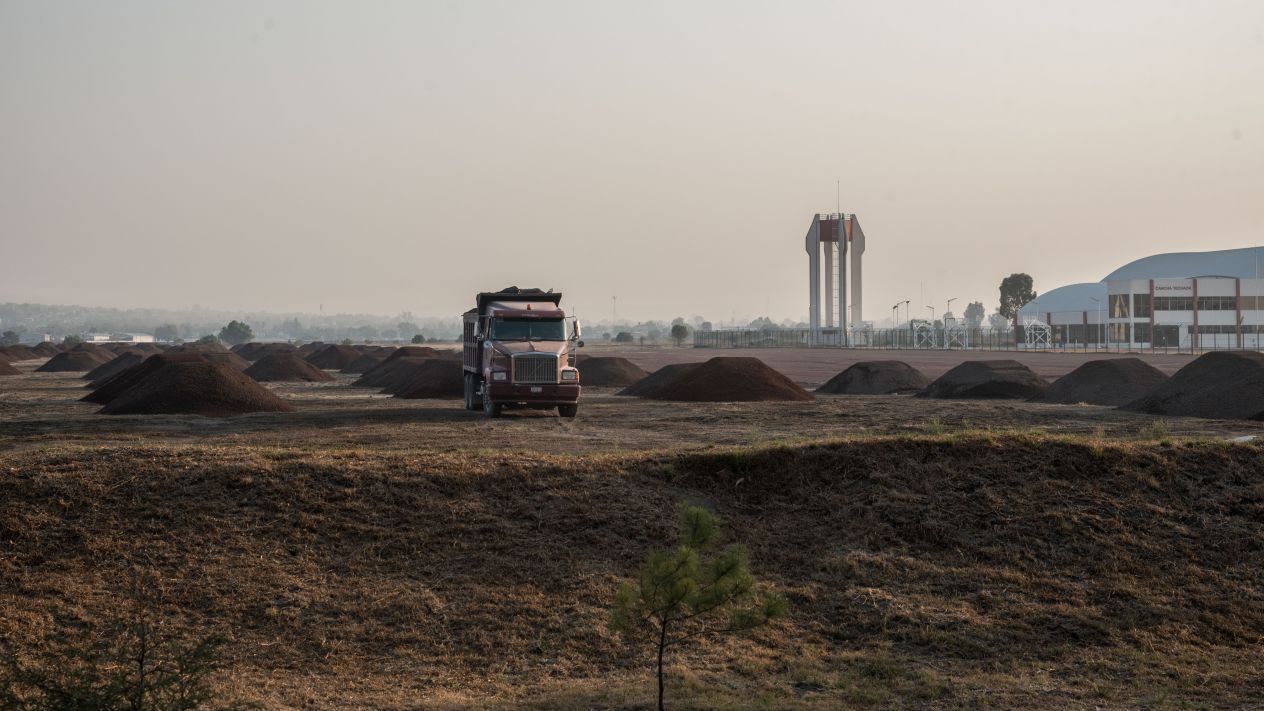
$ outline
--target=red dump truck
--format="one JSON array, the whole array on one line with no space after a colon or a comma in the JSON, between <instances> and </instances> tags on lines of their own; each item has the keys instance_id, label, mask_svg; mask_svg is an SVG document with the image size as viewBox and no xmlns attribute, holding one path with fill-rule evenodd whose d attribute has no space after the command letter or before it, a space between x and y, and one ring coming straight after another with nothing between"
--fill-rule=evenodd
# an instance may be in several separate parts
<instances>
[{"instance_id":1,"label":"red dump truck","mask_svg":"<svg viewBox=\"0 0 1264 711\"><path fill-rule=\"evenodd\" d=\"M476 307L463 314L463 351L465 407L470 410L482 410L488 417L499 417L504 408L556 409L563 418L577 415L581 389L578 370L575 366L576 349L582 346L579 320L568 318L560 306L562 294L536 289L510 288L477 294Z\"/></svg>"}]
</instances>

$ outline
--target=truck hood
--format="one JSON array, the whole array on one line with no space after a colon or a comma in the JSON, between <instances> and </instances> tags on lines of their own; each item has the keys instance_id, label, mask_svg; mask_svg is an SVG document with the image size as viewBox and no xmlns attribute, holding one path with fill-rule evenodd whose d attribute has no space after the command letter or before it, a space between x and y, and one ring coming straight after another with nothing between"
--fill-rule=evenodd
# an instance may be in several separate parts
<instances>
[{"instance_id":1,"label":"truck hood","mask_svg":"<svg viewBox=\"0 0 1264 711\"><path fill-rule=\"evenodd\" d=\"M569 341L495 341L492 348L498 353L508 356L525 353L542 353L562 355L568 352Z\"/></svg>"}]
</instances>

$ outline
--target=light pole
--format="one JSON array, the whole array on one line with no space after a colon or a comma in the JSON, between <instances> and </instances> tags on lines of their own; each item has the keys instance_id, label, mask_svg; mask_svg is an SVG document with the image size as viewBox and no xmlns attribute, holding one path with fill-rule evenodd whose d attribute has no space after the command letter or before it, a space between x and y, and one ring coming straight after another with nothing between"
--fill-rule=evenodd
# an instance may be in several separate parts
<instances>
[{"instance_id":1,"label":"light pole","mask_svg":"<svg viewBox=\"0 0 1264 711\"><path fill-rule=\"evenodd\" d=\"M951 305L953 301L957 300L958 297L954 297L947 300L947 304L946 315L951 312Z\"/></svg>"},{"instance_id":2,"label":"light pole","mask_svg":"<svg viewBox=\"0 0 1264 711\"><path fill-rule=\"evenodd\" d=\"M935 319L935 307L929 305L925 306L931 311L931 325L933 329Z\"/></svg>"},{"instance_id":3,"label":"light pole","mask_svg":"<svg viewBox=\"0 0 1264 711\"><path fill-rule=\"evenodd\" d=\"M1097 314L1097 328L1100 329L1095 338L1095 347L1100 349L1103 340L1102 335L1105 329L1101 318L1102 314L1101 307L1101 303L1099 299L1092 297L1088 297L1096 304Z\"/></svg>"}]
</instances>

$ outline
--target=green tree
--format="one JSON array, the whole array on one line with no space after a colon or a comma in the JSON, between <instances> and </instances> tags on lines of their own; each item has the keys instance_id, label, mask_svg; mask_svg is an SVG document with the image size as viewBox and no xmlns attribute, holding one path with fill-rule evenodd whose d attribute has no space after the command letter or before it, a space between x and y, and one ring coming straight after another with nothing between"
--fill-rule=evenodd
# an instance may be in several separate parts
<instances>
[{"instance_id":1,"label":"green tree","mask_svg":"<svg viewBox=\"0 0 1264 711\"><path fill-rule=\"evenodd\" d=\"M214 335L209 334L203 336L199 338L196 342L200 344L210 345L217 344L221 343L220 339Z\"/></svg>"},{"instance_id":2,"label":"green tree","mask_svg":"<svg viewBox=\"0 0 1264 711\"><path fill-rule=\"evenodd\" d=\"M253 339L254 335L253 331L248 324L236 320L232 320L219 331L219 340L231 346L247 342Z\"/></svg>"},{"instance_id":3,"label":"green tree","mask_svg":"<svg viewBox=\"0 0 1264 711\"><path fill-rule=\"evenodd\" d=\"M656 652L657 670L658 710L664 710L664 660L666 651L701 636L747 631L785 615L787 607L785 599L775 592L760 596L756 591L756 582L749 570L748 554L744 547L734 544L708 558L703 556L713 551L721 524L707 509L682 504L678 509L680 520L680 538L675 550L662 549L651 552L640 568L635 579L626 581L617 592L610 622L611 628L628 639L652 641Z\"/></svg>"},{"instance_id":4,"label":"green tree","mask_svg":"<svg viewBox=\"0 0 1264 711\"><path fill-rule=\"evenodd\" d=\"M70 346L76 346L83 343L83 339L76 335L66 335L62 341L63 345Z\"/></svg>"},{"instance_id":5,"label":"green tree","mask_svg":"<svg viewBox=\"0 0 1264 711\"><path fill-rule=\"evenodd\" d=\"M1013 321L1017 316L1018 310L1024 305L1035 299L1037 295L1033 288L1033 279L1025 273L1015 273L1003 279L999 287L1000 295L1000 303L998 312L1008 320Z\"/></svg>"},{"instance_id":6,"label":"green tree","mask_svg":"<svg viewBox=\"0 0 1264 711\"><path fill-rule=\"evenodd\" d=\"M12 330L6 330L0 336L0 346L10 346L17 345L20 340L19 334Z\"/></svg>"},{"instance_id":7,"label":"green tree","mask_svg":"<svg viewBox=\"0 0 1264 711\"><path fill-rule=\"evenodd\" d=\"M625 331L621 331L616 334L614 341L617 343L631 343L634 341L634 337L632 333Z\"/></svg>"},{"instance_id":8,"label":"green tree","mask_svg":"<svg viewBox=\"0 0 1264 711\"><path fill-rule=\"evenodd\" d=\"M424 343L426 339L423 334L417 333L411 338L411 343L415 344L419 344Z\"/></svg>"},{"instance_id":9,"label":"green tree","mask_svg":"<svg viewBox=\"0 0 1264 711\"><path fill-rule=\"evenodd\" d=\"M154 335L155 340L163 342L173 342L179 339L179 330L177 326L173 324L166 324L155 328Z\"/></svg>"},{"instance_id":10,"label":"green tree","mask_svg":"<svg viewBox=\"0 0 1264 711\"><path fill-rule=\"evenodd\" d=\"M979 328L984 320L986 312L984 305L980 302L970 302L964 310L964 320L970 328Z\"/></svg>"},{"instance_id":11,"label":"green tree","mask_svg":"<svg viewBox=\"0 0 1264 711\"><path fill-rule=\"evenodd\" d=\"M681 346L683 342L689 335L689 327L683 323L679 323L672 325L670 332L671 337L676 341L677 347Z\"/></svg>"}]
</instances>

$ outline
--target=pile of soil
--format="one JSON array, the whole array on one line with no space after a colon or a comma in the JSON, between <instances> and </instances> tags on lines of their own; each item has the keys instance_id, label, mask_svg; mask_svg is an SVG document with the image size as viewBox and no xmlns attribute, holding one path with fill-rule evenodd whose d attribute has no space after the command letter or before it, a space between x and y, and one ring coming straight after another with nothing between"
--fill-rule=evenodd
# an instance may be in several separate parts
<instances>
[{"instance_id":1,"label":"pile of soil","mask_svg":"<svg viewBox=\"0 0 1264 711\"><path fill-rule=\"evenodd\" d=\"M1084 403L1109 406L1120 406L1141 398L1166 381L1169 376L1138 358L1120 358L1089 361L1059 379L1050 385L1043 399L1047 402L1067 404Z\"/></svg>"},{"instance_id":2,"label":"pile of soil","mask_svg":"<svg viewBox=\"0 0 1264 711\"><path fill-rule=\"evenodd\" d=\"M363 375L351 385L358 387L388 388L402 383L410 378L414 370L422 363L434 360L443 360L443 359L420 356L407 356L396 358L388 358L379 365Z\"/></svg>"},{"instance_id":3,"label":"pile of soil","mask_svg":"<svg viewBox=\"0 0 1264 711\"><path fill-rule=\"evenodd\" d=\"M30 349L35 353L37 358L51 358L62 351L55 345L50 342L44 341Z\"/></svg>"},{"instance_id":4,"label":"pile of soil","mask_svg":"<svg viewBox=\"0 0 1264 711\"><path fill-rule=\"evenodd\" d=\"M314 365L300 358L298 354L293 352L275 352L257 361L245 370L244 374L260 382L323 382L334 381L335 377Z\"/></svg>"},{"instance_id":5,"label":"pile of soil","mask_svg":"<svg viewBox=\"0 0 1264 711\"><path fill-rule=\"evenodd\" d=\"M1123 409L1153 414L1199 417L1217 419L1264 419L1264 354L1251 351L1238 352L1213 352L1204 354L1179 370L1174 375L1142 397L1125 405Z\"/></svg>"},{"instance_id":6,"label":"pile of soil","mask_svg":"<svg viewBox=\"0 0 1264 711\"><path fill-rule=\"evenodd\" d=\"M644 370L622 357L588 357L578 361L577 367L580 371L580 381L582 385L597 387L627 387L645 378L650 375Z\"/></svg>"},{"instance_id":7,"label":"pile of soil","mask_svg":"<svg viewBox=\"0 0 1264 711\"><path fill-rule=\"evenodd\" d=\"M1042 397L1049 385L1023 364L1013 360L992 360L988 361L967 361L953 368L930 384L920 395L933 398L981 399L1030 399Z\"/></svg>"},{"instance_id":8,"label":"pile of soil","mask_svg":"<svg viewBox=\"0 0 1264 711\"><path fill-rule=\"evenodd\" d=\"M101 414L193 414L214 417L224 417L254 412L291 412L293 408L271 392L239 371L222 364L205 362L185 362L165 364L137 384L114 399L101 410Z\"/></svg>"},{"instance_id":9,"label":"pile of soil","mask_svg":"<svg viewBox=\"0 0 1264 711\"><path fill-rule=\"evenodd\" d=\"M132 351L120 354L103 364L86 373L83 378L93 382L102 380L133 366L137 365L144 361L148 356L138 351Z\"/></svg>"},{"instance_id":10,"label":"pile of soil","mask_svg":"<svg viewBox=\"0 0 1264 711\"><path fill-rule=\"evenodd\" d=\"M74 349L56 354L46 363L37 368L37 372L88 372L107 362L113 358L109 353L96 348L89 348L78 347Z\"/></svg>"},{"instance_id":11,"label":"pile of soil","mask_svg":"<svg viewBox=\"0 0 1264 711\"><path fill-rule=\"evenodd\" d=\"M930 385L930 379L918 370L901 361L884 360L858 362L844 370L819 387L815 392L826 394L875 395L920 392Z\"/></svg>"},{"instance_id":12,"label":"pile of soil","mask_svg":"<svg viewBox=\"0 0 1264 711\"><path fill-rule=\"evenodd\" d=\"M404 346L394 350L376 366L365 371L362 378L352 385L370 387L384 387L380 385L369 385L368 381L375 381L376 377L394 367L392 364L403 358L439 358L442 354L438 350L423 346Z\"/></svg>"},{"instance_id":13,"label":"pile of soil","mask_svg":"<svg viewBox=\"0 0 1264 711\"><path fill-rule=\"evenodd\" d=\"M461 363L450 359L435 358L422 359L410 368L408 377L384 390L397 398L412 399L459 399L464 397L463 384L464 369Z\"/></svg>"},{"instance_id":14,"label":"pile of soil","mask_svg":"<svg viewBox=\"0 0 1264 711\"><path fill-rule=\"evenodd\" d=\"M135 349L147 354L155 354L164 352L164 348L154 343L138 343L133 346Z\"/></svg>"},{"instance_id":15,"label":"pile of soil","mask_svg":"<svg viewBox=\"0 0 1264 711\"><path fill-rule=\"evenodd\" d=\"M84 401L100 404L106 404L146 379L159 369L170 364L190 362L210 363L202 354L194 352L172 352L152 355L139 364L126 369L114 375L92 383L93 392L80 399Z\"/></svg>"},{"instance_id":16,"label":"pile of soil","mask_svg":"<svg viewBox=\"0 0 1264 711\"><path fill-rule=\"evenodd\" d=\"M616 393L622 396L637 396L651 398L661 389L685 374L697 368L702 363L682 363L666 365L644 378Z\"/></svg>"},{"instance_id":17,"label":"pile of soil","mask_svg":"<svg viewBox=\"0 0 1264 711\"><path fill-rule=\"evenodd\" d=\"M235 353L228 351L224 351L208 350L200 353L204 358L211 362L226 365L242 372L250 366L250 362Z\"/></svg>"},{"instance_id":18,"label":"pile of soil","mask_svg":"<svg viewBox=\"0 0 1264 711\"><path fill-rule=\"evenodd\" d=\"M343 345L330 345L306 357L307 362L321 369L339 370L349 365L363 354L360 350L351 346Z\"/></svg>"},{"instance_id":19,"label":"pile of soil","mask_svg":"<svg viewBox=\"0 0 1264 711\"><path fill-rule=\"evenodd\" d=\"M686 372L648 397L659 400L709 402L788 401L812 401L814 397L790 379L753 357L715 357Z\"/></svg>"},{"instance_id":20,"label":"pile of soil","mask_svg":"<svg viewBox=\"0 0 1264 711\"><path fill-rule=\"evenodd\" d=\"M268 343L248 342L234 347L232 351L244 359L251 362L257 361L273 353L284 352L294 352L296 349L291 345L287 343Z\"/></svg>"},{"instance_id":21,"label":"pile of soil","mask_svg":"<svg viewBox=\"0 0 1264 711\"><path fill-rule=\"evenodd\" d=\"M297 350L305 356L318 351L325 347L325 343L321 341L314 341L302 345Z\"/></svg>"},{"instance_id":22,"label":"pile of soil","mask_svg":"<svg viewBox=\"0 0 1264 711\"><path fill-rule=\"evenodd\" d=\"M0 348L0 360L4 360L10 363L27 360L35 360L44 357L30 347L22 345L15 345L6 347Z\"/></svg>"},{"instance_id":23,"label":"pile of soil","mask_svg":"<svg viewBox=\"0 0 1264 711\"><path fill-rule=\"evenodd\" d=\"M20 375L22 372L4 360L0 359L0 376L11 376Z\"/></svg>"},{"instance_id":24,"label":"pile of soil","mask_svg":"<svg viewBox=\"0 0 1264 711\"><path fill-rule=\"evenodd\" d=\"M364 374L381 363L389 356L389 352L373 352L365 353L346 366L342 368L340 372L351 374Z\"/></svg>"}]
</instances>

